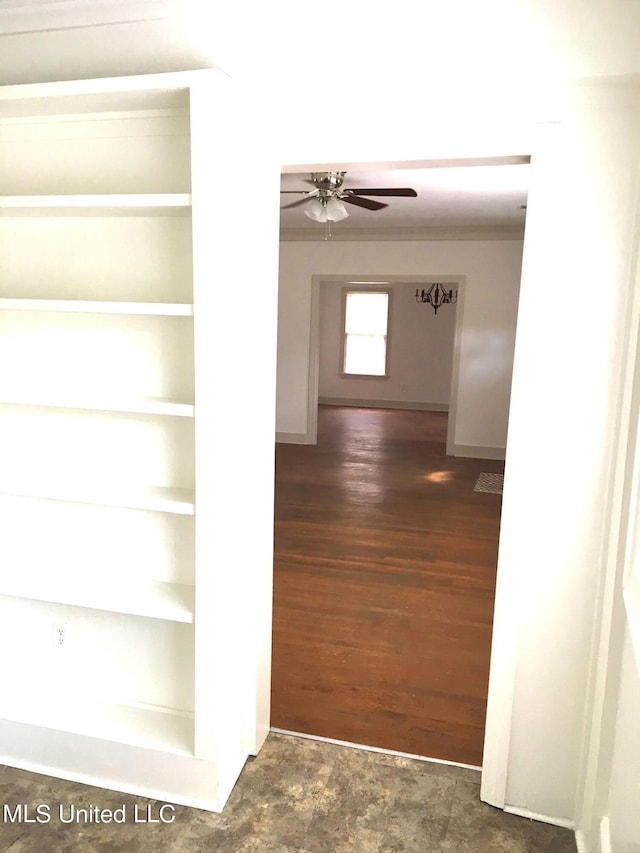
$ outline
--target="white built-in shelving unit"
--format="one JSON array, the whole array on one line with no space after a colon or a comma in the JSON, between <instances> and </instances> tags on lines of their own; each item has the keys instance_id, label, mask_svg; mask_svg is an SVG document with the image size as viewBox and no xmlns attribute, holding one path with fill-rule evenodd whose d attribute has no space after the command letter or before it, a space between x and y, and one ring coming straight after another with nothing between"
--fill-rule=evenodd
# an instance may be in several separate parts
<instances>
[{"instance_id":1,"label":"white built-in shelving unit","mask_svg":"<svg viewBox=\"0 0 640 853\"><path fill-rule=\"evenodd\" d=\"M220 447L233 433L215 426L232 411L216 409L216 374L232 354L215 307L224 308L233 233L221 232L213 179L216 164L228 169L234 145L229 114L231 101L224 75L210 71L123 79L8 87L0 91L0 587L0 636L6 653L0 702L0 761L214 810L221 808L248 753L261 745L257 712L269 683L247 614L256 616L250 596L240 601L254 568L223 551L241 508L229 495L233 446ZM228 631L244 624L243 645Z\"/></svg>"}]
</instances>

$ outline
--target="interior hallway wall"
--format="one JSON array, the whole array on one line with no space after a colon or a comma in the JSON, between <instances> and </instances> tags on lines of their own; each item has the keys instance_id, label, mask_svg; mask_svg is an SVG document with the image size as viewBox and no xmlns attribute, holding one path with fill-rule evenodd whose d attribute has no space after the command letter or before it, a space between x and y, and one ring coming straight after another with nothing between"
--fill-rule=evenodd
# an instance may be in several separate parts
<instances>
[{"instance_id":1,"label":"interior hallway wall","mask_svg":"<svg viewBox=\"0 0 640 853\"><path fill-rule=\"evenodd\" d=\"M547 816L572 826L578 815L582 768L585 764L585 733L601 716L591 699L599 641L593 630L600 623L603 578L608 571L607 544L611 531L611 486L616 460L629 307L638 179L638 96L630 82L618 81L578 85L568 93L564 122L550 129L533 157L513 381L502 520L485 753L508 755L499 783L492 772L483 776L483 795L491 800L502 784L505 804L521 813ZM620 665L615 656L603 665L614 673ZM596 767L598 782L606 785L607 771ZM505 707L511 715L511 728L505 719ZM633 754L633 742L628 740L628 754Z\"/></svg>"},{"instance_id":2,"label":"interior hallway wall","mask_svg":"<svg viewBox=\"0 0 640 853\"><path fill-rule=\"evenodd\" d=\"M633 853L640 848L640 816L637 806L640 789L640 739L636 716L640 699L640 630L638 545L640 529L638 514L639 453L638 412L640 404L640 181L640 81L631 78L606 86L602 84L586 87L579 100L581 125L590 130L589 171L593 175L594 215L603 225L600 250L608 272L604 282L625 323L620 338L623 353L617 379L621 387L617 409L612 409L610 419L615 432L613 457L610 522L607 529L605 560L596 588L597 604L590 687L586 712L587 724L577 804L578 840L582 851L614 851Z\"/></svg>"}]
</instances>

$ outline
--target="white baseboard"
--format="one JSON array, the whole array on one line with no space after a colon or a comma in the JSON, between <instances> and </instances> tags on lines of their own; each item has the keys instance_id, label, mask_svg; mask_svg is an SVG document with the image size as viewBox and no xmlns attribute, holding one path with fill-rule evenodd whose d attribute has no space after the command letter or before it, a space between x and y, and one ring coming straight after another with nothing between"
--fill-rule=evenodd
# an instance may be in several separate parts
<instances>
[{"instance_id":1,"label":"white baseboard","mask_svg":"<svg viewBox=\"0 0 640 853\"><path fill-rule=\"evenodd\" d=\"M511 814L533 820L571 830L575 830L575 826L573 820L566 818L558 818L533 812L528 809L505 805L504 811Z\"/></svg>"},{"instance_id":2,"label":"white baseboard","mask_svg":"<svg viewBox=\"0 0 640 853\"><path fill-rule=\"evenodd\" d=\"M244 763L245 756L235 755L232 774L226 774L222 787L218 765L195 757L189 753L171 753L148 747L135 746L88 735L51 729L40 726L0 719L0 741L3 750L0 754L0 763L30 772L137 796L214 812L221 812Z\"/></svg>"},{"instance_id":3,"label":"white baseboard","mask_svg":"<svg viewBox=\"0 0 640 853\"><path fill-rule=\"evenodd\" d=\"M582 830L576 830L575 837L577 853L588 853L585 839L584 834Z\"/></svg>"},{"instance_id":4,"label":"white baseboard","mask_svg":"<svg viewBox=\"0 0 640 853\"><path fill-rule=\"evenodd\" d=\"M328 405L369 408L397 409L413 411L442 411L446 412L450 409L448 403L412 401L385 400L331 397L319 397L318 403L322 405Z\"/></svg>"},{"instance_id":5,"label":"white baseboard","mask_svg":"<svg viewBox=\"0 0 640 853\"><path fill-rule=\"evenodd\" d=\"M481 772L481 767L474 765L460 763L414 754L402 752L350 742L281 729L272 727L271 730L274 733L332 744L340 746L404 758L473 770Z\"/></svg>"},{"instance_id":6,"label":"white baseboard","mask_svg":"<svg viewBox=\"0 0 640 853\"><path fill-rule=\"evenodd\" d=\"M612 853L610 821L608 816L604 816L601 820L600 825L600 853Z\"/></svg>"},{"instance_id":7,"label":"white baseboard","mask_svg":"<svg viewBox=\"0 0 640 853\"><path fill-rule=\"evenodd\" d=\"M446 455L457 457L472 458L504 461L506 456L506 448L502 447L477 446L454 444L450 445L448 444L446 450Z\"/></svg>"},{"instance_id":8,"label":"white baseboard","mask_svg":"<svg viewBox=\"0 0 640 853\"><path fill-rule=\"evenodd\" d=\"M610 821L608 816L603 816L600 822L599 829L599 847L597 853L608 853L612 853L612 847L610 829ZM576 830L575 834L577 853L596 853L588 844L583 830Z\"/></svg>"},{"instance_id":9,"label":"white baseboard","mask_svg":"<svg viewBox=\"0 0 640 853\"><path fill-rule=\"evenodd\" d=\"M276 432L276 436L275 439L276 443L280 443L304 445L310 445L314 443L310 434Z\"/></svg>"}]
</instances>

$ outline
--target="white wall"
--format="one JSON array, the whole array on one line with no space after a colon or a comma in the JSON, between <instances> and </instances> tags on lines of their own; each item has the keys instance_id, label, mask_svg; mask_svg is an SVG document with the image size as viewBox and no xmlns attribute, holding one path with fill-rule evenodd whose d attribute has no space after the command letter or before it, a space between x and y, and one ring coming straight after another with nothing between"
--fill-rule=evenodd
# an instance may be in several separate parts
<instances>
[{"instance_id":1,"label":"white wall","mask_svg":"<svg viewBox=\"0 0 640 853\"><path fill-rule=\"evenodd\" d=\"M584 733L593 712L589 699L595 676L592 652L601 607L600 588L605 571L611 507L611 484L619 422L622 370L627 326L639 132L633 123L638 112L632 88L622 83L575 87L570 96L562 125L549 129L533 160L523 264L504 495L485 754L507 756L501 781L492 772L483 778L483 793L488 800L502 784L503 801L512 808L573 823L584 764ZM504 708L511 708L511 728L506 724ZM605 664L615 670L619 662L615 656Z\"/></svg>"},{"instance_id":2,"label":"white wall","mask_svg":"<svg viewBox=\"0 0 640 853\"><path fill-rule=\"evenodd\" d=\"M278 341L277 430L280 434L306 435L309 430L307 403L309 384L310 332L312 277L338 275L383 276L457 276L466 281L458 386L455 443L464 447L505 448L512 365L512 353L517 310L522 241L497 241L387 242L380 243L340 242L281 242Z\"/></svg>"},{"instance_id":3,"label":"white wall","mask_svg":"<svg viewBox=\"0 0 640 853\"><path fill-rule=\"evenodd\" d=\"M387 377L363 378L341 375L343 304L345 282L320 283L319 386L319 397L334 400L377 402L400 407L446 410L449 404L456 310L456 304L442 306L436 314L431 306L417 302L414 296L419 283L405 282L392 282L385 287L390 293L390 307L388 337L389 372Z\"/></svg>"},{"instance_id":4,"label":"white wall","mask_svg":"<svg viewBox=\"0 0 640 853\"><path fill-rule=\"evenodd\" d=\"M577 800L577 823L580 849L626 853L640 849L640 820L637 807L640 784L640 741L638 736L637 711L640 700L640 613L638 592L640 528L638 510L640 495L640 443L639 439L640 389L640 234L638 227L640 208L640 82L622 80L604 99L602 91L590 97L597 110L593 131L594 147L606 148L612 133L616 140L616 156L598 173L601 190L599 209L607 228L611 272L622 285L620 291L627 296L624 310L628 332L623 341L624 353L620 372L622 391L619 408L610 412L617 437L612 468L611 511L606 543L606 558L597 589L597 615L590 688L588 695L586 736Z\"/></svg>"}]
</instances>

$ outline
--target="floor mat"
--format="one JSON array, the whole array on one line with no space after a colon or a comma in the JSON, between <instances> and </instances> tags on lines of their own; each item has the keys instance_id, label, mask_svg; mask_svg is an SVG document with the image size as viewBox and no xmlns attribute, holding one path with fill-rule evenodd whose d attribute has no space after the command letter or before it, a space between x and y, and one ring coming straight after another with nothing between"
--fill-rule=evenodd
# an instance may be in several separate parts
<instances>
[{"instance_id":1,"label":"floor mat","mask_svg":"<svg viewBox=\"0 0 640 853\"><path fill-rule=\"evenodd\" d=\"M503 494L503 474L493 473L480 473L473 491L497 494Z\"/></svg>"}]
</instances>

